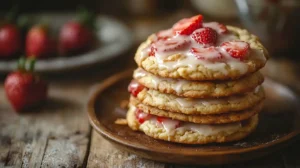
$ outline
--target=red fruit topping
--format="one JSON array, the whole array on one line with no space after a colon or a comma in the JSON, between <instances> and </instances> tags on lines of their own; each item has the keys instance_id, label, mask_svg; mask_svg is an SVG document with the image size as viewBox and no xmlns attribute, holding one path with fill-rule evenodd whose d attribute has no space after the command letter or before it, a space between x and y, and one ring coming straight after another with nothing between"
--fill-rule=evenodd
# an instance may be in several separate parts
<instances>
[{"instance_id":1,"label":"red fruit topping","mask_svg":"<svg viewBox=\"0 0 300 168\"><path fill-rule=\"evenodd\" d=\"M182 35L189 35L195 30L202 27L203 18L202 15L198 15L190 18L186 18L181 20L175 24L174 23L173 29L173 33L177 35L177 34Z\"/></svg>"},{"instance_id":2,"label":"red fruit topping","mask_svg":"<svg viewBox=\"0 0 300 168\"><path fill-rule=\"evenodd\" d=\"M212 45L216 43L217 39L217 32L211 28L207 27L206 28L202 28L197 30L193 32L192 37L197 43L205 45Z\"/></svg>"},{"instance_id":3,"label":"red fruit topping","mask_svg":"<svg viewBox=\"0 0 300 168\"><path fill-rule=\"evenodd\" d=\"M136 117L139 123L141 124L151 117L151 115L147 113L145 113L141 110L140 109L136 109L136 114L135 112L136 116Z\"/></svg>"},{"instance_id":4,"label":"red fruit topping","mask_svg":"<svg viewBox=\"0 0 300 168\"><path fill-rule=\"evenodd\" d=\"M228 32L228 30L225 25L222 24L217 22L208 22L210 23L205 23L204 22L203 27L208 27L213 29L219 33L219 34L223 34Z\"/></svg>"},{"instance_id":5,"label":"red fruit topping","mask_svg":"<svg viewBox=\"0 0 300 168\"><path fill-rule=\"evenodd\" d=\"M150 46L150 49L149 56L155 56L155 51L156 53L157 49L153 44Z\"/></svg>"},{"instance_id":6,"label":"red fruit topping","mask_svg":"<svg viewBox=\"0 0 300 168\"><path fill-rule=\"evenodd\" d=\"M208 47L210 48L191 48L191 53L193 53L193 54L196 58L200 60L215 61L222 59L223 57L219 51L212 47Z\"/></svg>"},{"instance_id":7,"label":"red fruit topping","mask_svg":"<svg viewBox=\"0 0 300 168\"><path fill-rule=\"evenodd\" d=\"M159 123L161 123L168 118L164 117L157 116L157 118L156 118Z\"/></svg>"},{"instance_id":8,"label":"red fruit topping","mask_svg":"<svg viewBox=\"0 0 300 168\"><path fill-rule=\"evenodd\" d=\"M135 97L137 96L139 92L143 90L145 87L137 82L138 81L132 80L128 87L128 91Z\"/></svg>"},{"instance_id":9,"label":"red fruit topping","mask_svg":"<svg viewBox=\"0 0 300 168\"><path fill-rule=\"evenodd\" d=\"M0 57L9 57L15 54L20 51L21 47L21 36L19 30L14 25L10 24L7 24L0 27Z\"/></svg>"},{"instance_id":10,"label":"red fruit topping","mask_svg":"<svg viewBox=\"0 0 300 168\"><path fill-rule=\"evenodd\" d=\"M228 42L225 42L221 44L221 47L234 58L237 58L242 60L243 59L246 57L249 51L249 47L250 47L248 43L243 41L232 41Z\"/></svg>"}]
</instances>

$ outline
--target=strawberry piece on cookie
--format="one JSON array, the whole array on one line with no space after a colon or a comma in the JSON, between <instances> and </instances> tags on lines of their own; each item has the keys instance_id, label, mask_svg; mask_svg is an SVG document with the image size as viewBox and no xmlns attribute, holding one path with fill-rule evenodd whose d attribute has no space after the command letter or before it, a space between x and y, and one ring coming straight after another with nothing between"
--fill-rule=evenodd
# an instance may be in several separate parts
<instances>
[{"instance_id":1,"label":"strawberry piece on cookie","mask_svg":"<svg viewBox=\"0 0 300 168\"><path fill-rule=\"evenodd\" d=\"M250 47L248 43L243 41L231 41L229 42L225 42L221 44L221 48L223 48L231 57L242 60L245 59L249 52L249 49Z\"/></svg>"},{"instance_id":2,"label":"strawberry piece on cookie","mask_svg":"<svg viewBox=\"0 0 300 168\"><path fill-rule=\"evenodd\" d=\"M138 93L144 89L145 87L137 82L138 81L132 80L128 87L128 92L129 92L135 97L137 97Z\"/></svg>"},{"instance_id":3,"label":"strawberry piece on cookie","mask_svg":"<svg viewBox=\"0 0 300 168\"><path fill-rule=\"evenodd\" d=\"M147 113L145 113L141 110L140 109L136 109L136 114L135 112L136 116L136 117L139 123L141 124L145 122L145 121L151 117L151 115Z\"/></svg>"},{"instance_id":4,"label":"strawberry piece on cookie","mask_svg":"<svg viewBox=\"0 0 300 168\"><path fill-rule=\"evenodd\" d=\"M206 46L210 46L215 44L217 40L217 33L214 29L207 27L205 28L201 28L193 32L194 33L190 36L199 44L201 44Z\"/></svg>"},{"instance_id":5,"label":"strawberry piece on cookie","mask_svg":"<svg viewBox=\"0 0 300 168\"><path fill-rule=\"evenodd\" d=\"M181 20L175 24L174 25L172 29L173 29L173 33L176 35L188 35L192 34L195 30L202 27L203 20L203 16L202 15L198 15L190 18L186 18Z\"/></svg>"}]
</instances>

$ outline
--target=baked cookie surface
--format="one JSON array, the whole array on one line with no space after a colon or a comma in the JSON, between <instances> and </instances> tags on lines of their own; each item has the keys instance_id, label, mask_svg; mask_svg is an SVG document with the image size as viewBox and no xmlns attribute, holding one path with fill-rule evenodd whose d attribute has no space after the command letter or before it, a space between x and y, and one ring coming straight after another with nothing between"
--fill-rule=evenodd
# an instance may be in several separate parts
<instances>
[{"instance_id":1,"label":"baked cookie surface","mask_svg":"<svg viewBox=\"0 0 300 168\"><path fill-rule=\"evenodd\" d=\"M180 113L187 114L200 114L204 115L225 113L243 110L253 107L264 99L264 92L262 87L259 86L253 91L245 94L228 97L218 98L196 98L198 99L180 97L170 94L165 94L155 90L151 89L147 89L145 88L137 94L137 97L135 98L131 95L131 99L137 99L141 103L158 108L159 109Z\"/></svg>"},{"instance_id":2,"label":"baked cookie surface","mask_svg":"<svg viewBox=\"0 0 300 168\"><path fill-rule=\"evenodd\" d=\"M219 34L218 42L213 47L214 53L217 52L222 56L222 59L217 59L211 60L199 59L192 54L190 50L197 45L189 36L176 36L169 41L168 44L173 44L166 46L169 48L163 48L162 51L169 51L167 52L159 52L158 48L167 42L158 42L157 46L152 47L154 42L158 39L157 34L152 35L143 43L139 47L135 55L135 60L138 66L153 74L167 78L178 78L190 80L216 80L237 79L243 76L257 71L264 66L269 56L266 50L260 42L258 38L246 30L231 26L227 26L228 32L227 34ZM221 45L222 44L229 41L239 41L246 42L249 46L248 56L242 59L236 59L229 55ZM170 48L174 43L179 45L174 47L175 49L180 47L180 50L172 50ZM153 50L158 52L153 54ZM205 28L205 23L203 25Z\"/></svg>"},{"instance_id":3,"label":"baked cookie surface","mask_svg":"<svg viewBox=\"0 0 300 168\"><path fill-rule=\"evenodd\" d=\"M219 124L230 123L245 120L260 112L262 109L263 105L263 101L260 102L254 106L248 109L243 110L234 112L218 114L206 115L188 115L180 113L172 112L164 110L159 109L155 107L146 105L138 102L139 101L134 101L137 99L131 99L130 103L145 113L157 116L170 118L172 119L176 119L176 120L189 122L203 124Z\"/></svg>"},{"instance_id":4,"label":"baked cookie surface","mask_svg":"<svg viewBox=\"0 0 300 168\"><path fill-rule=\"evenodd\" d=\"M237 80L223 81L191 81L179 79L163 78L152 74L138 67L134 72L133 78L141 84L148 88L160 91L160 92L165 93L172 94L183 97L196 98L206 98L231 96L231 95L243 93L253 90L264 81L263 75L259 72L254 73L244 77Z\"/></svg>"},{"instance_id":5,"label":"baked cookie surface","mask_svg":"<svg viewBox=\"0 0 300 168\"><path fill-rule=\"evenodd\" d=\"M131 106L127 114L127 118L129 127L134 130L138 130L143 132L147 135L156 139L186 144L200 144L217 143L221 143L235 141L239 140L247 136L254 131L258 123L258 115L255 115L249 119L245 121L222 125L206 125L196 124L184 122L180 126L172 128L164 126L167 124L156 122L153 118L142 123L139 123L136 118L135 112L136 108L133 106Z\"/></svg>"}]
</instances>

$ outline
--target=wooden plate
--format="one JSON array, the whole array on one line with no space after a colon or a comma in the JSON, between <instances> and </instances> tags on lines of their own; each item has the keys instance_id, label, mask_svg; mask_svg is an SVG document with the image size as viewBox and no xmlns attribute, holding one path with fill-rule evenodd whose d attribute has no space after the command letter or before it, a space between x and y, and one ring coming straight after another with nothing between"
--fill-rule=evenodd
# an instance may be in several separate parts
<instances>
[{"instance_id":1,"label":"wooden plate","mask_svg":"<svg viewBox=\"0 0 300 168\"><path fill-rule=\"evenodd\" d=\"M99 41L93 49L83 54L65 57L54 56L54 57L37 61L35 66L35 70L40 73L52 73L63 72L85 67L93 65L98 63L102 63L108 60L115 58L126 51L132 46L133 42L132 34L128 28L124 24L117 20L111 17L103 16L98 16L96 19L96 24L97 28L96 35L98 41ZM58 34L59 31L62 25L68 21L74 19L75 13L40 13L42 14L29 15L30 19L36 22L42 21L49 24L51 29ZM0 73L8 73L16 68L17 58L12 60L0 60Z\"/></svg>"},{"instance_id":2,"label":"wooden plate","mask_svg":"<svg viewBox=\"0 0 300 168\"><path fill-rule=\"evenodd\" d=\"M300 133L300 111L297 103L298 101L296 95L286 87L269 79L264 83L267 97L266 105L260 116L260 120L257 130L247 138L237 142L221 144L197 145L185 145L156 140L147 136L141 132L132 131L128 126L113 124L117 118L124 118L126 111L120 107L121 100L128 100L129 96L127 92L127 86L131 79L132 71L127 71L113 76L94 88L88 103L88 113L90 122L94 129L113 144L120 148L136 154L142 157L158 161L183 164L200 164L200 165L233 163L257 158L265 155L285 146Z\"/></svg>"}]
</instances>

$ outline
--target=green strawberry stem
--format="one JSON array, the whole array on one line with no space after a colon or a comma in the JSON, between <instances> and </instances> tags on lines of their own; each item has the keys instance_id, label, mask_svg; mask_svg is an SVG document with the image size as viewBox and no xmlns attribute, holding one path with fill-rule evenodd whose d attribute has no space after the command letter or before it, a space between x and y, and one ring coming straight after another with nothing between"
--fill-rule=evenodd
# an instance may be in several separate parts
<instances>
[{"instance_id":1,"label":"green strawberry stem","mask_svg":"<svg viewBox=\"0 0 300 168\"><path fill-rule=\"evenodd\" d=\"M28 72L32 72L34 71L35 63L36 62L35 58L31 57L26 59L27 58L21 57L18 61L18 70Z\"/></svg>"},{"instance_id":2,"label":"green strawberry stem","mask_svg":"<svg viewBox=\"0 0 300 168\"><path fill-rule=\"evenodd\" d=\"M26 59L23 57L21 57L18 61L18 70L22 70L21 71L25 70L25 65Z\"/></svg>"},{"instance_id":3,"label":"green strawberry stem","mask_svg":"<svg viewBox=\"0 0 300 168\"><path fill-rule=\"evenodd\" d=\"M27 71L33 72L34 71L35 63L36 62L35 58L30 58L28 59L27 60L28 67Z\"/></svg>"},{"instance_id":4,"label":"green strawberry stem","mask_svg":"<svg viewBox=\"0 0 300 168\"><path fill-rule=\"evenodd\" d=\"M91 29L93 32L96 28L96 24L95 23L96 17L95 13L92 12L81 6L80 8L79 6L77 13L78 13L77 16L77 21Z\"/></svg>"}]
</instances>

